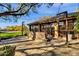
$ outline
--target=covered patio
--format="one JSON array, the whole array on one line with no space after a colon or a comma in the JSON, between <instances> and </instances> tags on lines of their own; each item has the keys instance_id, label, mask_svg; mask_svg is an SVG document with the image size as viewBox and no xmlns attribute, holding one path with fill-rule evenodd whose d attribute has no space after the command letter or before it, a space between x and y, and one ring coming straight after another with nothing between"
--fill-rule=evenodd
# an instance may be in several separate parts
<instances>
[{"instance_id":1,"label":"covered patio","mask_svg":"<svg viewBox=\"0 0 79 59\"><path fill-rule=\"evenodd\" d=\"M76 21L76 16L73 15L75 14L79 14L77 12L71 13L69 13L66 11L59 13L55 16L54 17L50 17L50 18L45 20L41 20L28 24L29 26L30 31L41 32L45 32L46 30L50 32L53 37L53 38L66 37L67 40L68 38L68 36L72 36L71 39L76 38L75 36L74 25Z\"/></svg>"}]
</instances>

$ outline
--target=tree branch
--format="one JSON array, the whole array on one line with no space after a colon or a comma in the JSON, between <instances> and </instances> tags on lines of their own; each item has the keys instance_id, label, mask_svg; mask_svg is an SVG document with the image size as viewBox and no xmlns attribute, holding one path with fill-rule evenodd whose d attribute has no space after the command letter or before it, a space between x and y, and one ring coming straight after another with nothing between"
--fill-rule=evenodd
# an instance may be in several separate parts
<instances>
[{"instance_id":1,"label":"tree branch","mask_svg":"<svg viewBox=\"0 0 79 59\"><path fill-rule=\"evenodd\" d=\"M15 11L7 11L3 13L14 13L20 11L22 9L23 3L20 7L20 8Z\"/></svg>"},{"instance_id":2,"label":"tree branch","mask_svg":"<svg viewBox=\"0 0 79 59\"><path fill-rule=\"evenodd\" d=\"M3 7L7 8L8 10L10 9L6 6L0 3L0 6Z\"/></svg>"},{"instance_id":3,"label":"tree branch","mask_svg":"<svg viewBox=\"0 0 79 59\"><path fill-rule=\"evenodd\" d=\"M2 16L6 16L10 15L15 16L20 16L25 14L28 13L31 8L37 4L32 4L34 5L30 5L30 6L26 12L22 13L14 13L17 12L22 9L21 8L21 6L17 11L13 11L0 13L0 18Z\"/></svg>"}]
</instances>

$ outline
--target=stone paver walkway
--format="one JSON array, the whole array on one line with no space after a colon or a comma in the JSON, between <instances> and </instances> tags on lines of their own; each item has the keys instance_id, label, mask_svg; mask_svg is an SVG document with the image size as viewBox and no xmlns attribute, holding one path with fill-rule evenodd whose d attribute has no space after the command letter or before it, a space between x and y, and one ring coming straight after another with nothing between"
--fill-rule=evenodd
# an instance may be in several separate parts
<instances>
[{"instance_id":1,"label":"stone paver walkway","mask_svg":"<svg viewBox=\"0 0 79 59\"><path fill-rule=\"evenodd\" d=\"M9 44L19 42L26 41L27 37L25 36L20 36L18 37L17 37L9 39L1 40L0 45L7 44Z\"/></svg>"},{"instance_id":2,"label":"stone paver walkway","mask_svg":"<svg viewBox=\"0 0 79 59\"><path fill-rule=\"evenodd\" d=\"M28 37L19 37L13 40L6 40L10 42L4 44L11 45L17 46L16 47L15 56L31 56L29 55L34 56L38 56L36 55L41 56L42 55L43 56L47 56L45 55L49 56L53 56L56 55L54 56L59 55L79 55L79 47L78 49L79 45L79 44L78 45L68 46L70 47L66 47L60 46L62 47L56 47L51 44L58 45L63 45L65 42L66 41L54 40L50 43L48 44L45 43L47 42L43 39L44 40L40 39L42 40L30 40L26 38ZM74 40L70 41L70 43L79 43L79 41L79 40ZM73 51L71 52L69 54L69 51ZM0 46L4 46L2 45L0 45ZM1 43L1 42L0 41L0 43ZM76 51L76 49L77 49L77 50Z\"/></svg>"}]
</instances>

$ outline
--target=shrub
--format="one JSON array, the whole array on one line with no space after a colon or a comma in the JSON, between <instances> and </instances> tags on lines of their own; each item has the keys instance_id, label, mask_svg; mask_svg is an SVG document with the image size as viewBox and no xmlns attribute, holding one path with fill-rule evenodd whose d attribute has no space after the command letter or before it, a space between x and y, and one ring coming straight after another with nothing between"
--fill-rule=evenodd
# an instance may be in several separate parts
<instances>
[{"instance_id":1,"label":"shrub","mask_svg":"<svg viewBox=\"0 0 79 59\"><path fill-rule=\"evenodd\" d=\"M0 49L0 56L13 56L15 53L15 48L17 47L13 46L5 46L1 48Z\"/></svg>"}]
</instances>

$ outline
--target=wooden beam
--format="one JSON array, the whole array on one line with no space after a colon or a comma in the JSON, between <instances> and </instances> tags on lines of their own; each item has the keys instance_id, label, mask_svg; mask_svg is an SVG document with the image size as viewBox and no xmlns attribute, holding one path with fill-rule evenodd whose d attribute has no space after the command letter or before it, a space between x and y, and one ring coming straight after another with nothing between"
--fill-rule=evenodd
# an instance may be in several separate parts
<instances>
[{"instance_id":1,"label":"wooden beam","mask_svg":"<svg viewBox=\"0 0 79 59\"><path fill-rule=\"evenodd\" d=\"M41 33L41 24L39 25L40 31Z\"/></svg>"}]
</instances>

